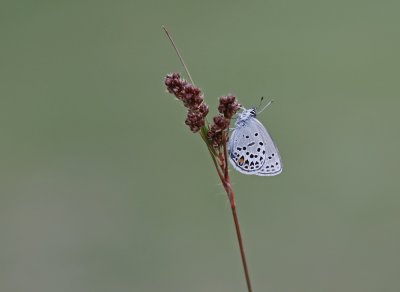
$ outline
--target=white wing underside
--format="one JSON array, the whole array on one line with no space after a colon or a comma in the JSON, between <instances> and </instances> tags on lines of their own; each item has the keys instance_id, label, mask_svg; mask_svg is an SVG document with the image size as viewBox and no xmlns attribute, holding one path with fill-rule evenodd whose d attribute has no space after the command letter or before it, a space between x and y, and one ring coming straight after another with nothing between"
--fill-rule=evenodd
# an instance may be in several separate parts
<instances>
[{"instance_id":1,"label":"white wing underside","mask_svg":"<svg viewBox=\"0 0 400 292\"><path fill-rule=\"evenodd\" d=\"M254 117L248 117L242 125L237 125L231 134L229 145L229 159L234 168L240 172L248 175L269 176L274 176L279 174L282 172L283 168L279 152L271 137L263 125Z\"/></svg>"}]
</instances>

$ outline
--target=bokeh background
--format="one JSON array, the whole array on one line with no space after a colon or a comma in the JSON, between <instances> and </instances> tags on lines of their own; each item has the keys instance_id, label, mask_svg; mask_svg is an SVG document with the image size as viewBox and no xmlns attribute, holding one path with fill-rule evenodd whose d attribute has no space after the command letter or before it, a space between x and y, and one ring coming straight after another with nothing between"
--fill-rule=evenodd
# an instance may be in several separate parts
<instances>
[{"instance_id":1,"label":"bokeh background","mask_svg":"<svg viewBox=\"0 0 400 292\"><path fill-rule=\"evenodd\" d=\"M167 72L183 71L160 26L164 23L172 32L190 68L195 81L204 91L212 114L216 113L217 97L229 93L236 94L246 107L257 105L261 96L274 97L276 102L259 117L273 135L279 147L285 166L284 174L271 178L246 176L232 171L254 291L363 291L400 291L399 106L400 26L398 1L242 1L2 1L0 6L0 290L17 292L96 291L246 291L229 205L200 137L190 133L184 124L185 109L165 92L162 81Z\"/></svg>"}]
</instances>

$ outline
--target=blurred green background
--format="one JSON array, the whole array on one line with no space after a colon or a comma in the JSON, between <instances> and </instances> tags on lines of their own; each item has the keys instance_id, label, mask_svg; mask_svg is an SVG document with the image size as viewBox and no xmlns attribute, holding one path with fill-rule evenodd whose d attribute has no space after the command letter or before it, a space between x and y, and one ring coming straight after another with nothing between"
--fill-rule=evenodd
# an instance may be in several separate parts
<instances>
[{"instance_id":1,"label":"blurred green background","mask_svg":"<svg viewBox=\"0 0 400 292\"><path fill-rule=\"evenodd\" d=\"M260 116L279 146L285 167L283 174L272 178L247 176L232 172L254 291L372 291L400 291L399 108L400 28L399 1L256 1L252 2L212 1L3 1L0 5L0 235L0 291L97 291L246 291L229 205L200 137L190 133L184 123L185 109L164 90L163 77L171 71L183 71L160 26L164 23L171 31L187 62L196 83L203 89L212 114L216 113L217 97L229 93L236 94L246 107L257 105L261 96L276 98L275 104Z\"/></svg>"}]
</instances>

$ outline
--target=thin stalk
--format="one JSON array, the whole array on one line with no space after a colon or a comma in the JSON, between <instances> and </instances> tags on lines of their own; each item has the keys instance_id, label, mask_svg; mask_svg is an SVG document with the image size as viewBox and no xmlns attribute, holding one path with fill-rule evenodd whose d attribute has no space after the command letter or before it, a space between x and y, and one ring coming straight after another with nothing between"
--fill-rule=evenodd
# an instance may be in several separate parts
<instances>
[{"instance_id":1,"label":"thin stalk","mask_svg":"<svg viewBox=\"0 0 400 292\"><path fill-rule=\"evenodd\" d=\"M241 256L242 263L246 281L248 292L252 292L252 288L248 266L242 237L241 232L240 226L236 209L236 205L234 192L231 184L230 179L228 168L228 163L227 142L227 138L225 138L223 143L225 164L224 171L225 182L224 186L226 185L225 189L227 193L229 199L235 227L237 237Z\"/></svg>"},{"instance_id":2,"label":"thin stalk","mask_svg":"<svg viewBox=\"0 0 400 292\"><path fill-rule=\"evenodd\" d=\"M252 292L252 288L250 278L245 252L242 236L237 213L234 192L231 185L230 180L228 168L227 139L227 135L224 139L223 144L223 162L222 158L218 158L216 151L207 139L208 123L206 119L206 126L202 127L200 134L203 140L206 144L216 170L226 192L229 199L233 217L236 233L240 251L242 263L244 271L246 282L248 292ZM176 45L168 31L163 25L162 28L170 41L192 84L194 85L194 82L184 61Z\"/></svg>"},{"instance_id":3,"label":"thin stalk","mask_svg":"<svg viewBox=\"0 0 400 292\"><path fill-rule=\"evenodd\" d=\"M246 281L248 292L252 292L252 288L249 271L243 242L240 226L236 209L236 206L234 193L230 183L228 183L227 186L228 189L227 192L231 193L228 195L230 200L231 209L235 227L238 242L241 256L242 263ZM228 179L229 181L229 176Z\"/></svg>"},{"instance_id":4,"label":"thin stalk","mask_svg":"<svg viewBox=\"0 0 400 292\"><path fill-rule=\"evenodd\" d=\"M223 144L224 156L225 161L224 174L225 178L228 178L229 179L228 165L228 161L227 146L227 140L228 140L226 135L224 135L224 140Z\"/></svg>"},{"instance_id":5,"label":"thin stalk","mask_svg":"<svg viewBox=\"0 0 400 292\"><path fill-rule=\"evenodd\" d=\"M211 157L218 174L219 177L224 187L225 190L226 188L225 183L225 179L223 173L221 171L220 167L219 167L215 157L211 151L210 149L209 149L210 155ZM211 147L207 147L209 148L210 148Z\"/></svg>"},{"instance_id":6,"label":"thin stalk","mask_svg":"<svg viewBox=\"0 0 400 292\"><path fill-rule=\"evenodd\" d=\"M185 70L192 84L195 85L195 84L187 67L174 41L170 35L168 31L165 26L162 26L162 28L166 34L172 45L174 49L177 54L179 59Z\"/></svg>"},{"instance_id":7,"label":"thin stalk","mask_svg":"<svg viewBox=\"0 0 400 292\"><path fill-rule=\"evenodd\" d=\"M177 55L187 74L193 86L194 85L195 85L194 81L184 60L181 53L180 52L172 37L167 29L164 25L162 25L162 29L163 29L166 35L174 49ZM206 124L207 125L202 128L206 127L207 130L209 125L209 124L207 119L205 119ZM207 143L206 139L205 142ZM203 139L204 141L204 138Z\"/></svg>"}]
</instances>

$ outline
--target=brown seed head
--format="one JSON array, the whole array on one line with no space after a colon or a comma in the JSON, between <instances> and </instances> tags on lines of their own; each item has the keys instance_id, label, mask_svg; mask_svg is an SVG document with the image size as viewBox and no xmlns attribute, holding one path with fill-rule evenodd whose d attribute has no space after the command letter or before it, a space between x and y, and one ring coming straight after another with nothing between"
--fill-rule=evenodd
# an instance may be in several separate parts
<instances>
[{"instance_id":1,"label":"brown seed head","mask_svg":"<svg viewBox=\"0 0 400 292\"><path fill-rule=\"evenodd\" d=\"M167 88L167 91L175 96L184 103L184 106L190 109L194 110L198 108L202 103L204 99L203 95L201 94L201 90L197 87L187 82L185 79L181 78L179 73L171 73L166 76L164 82Z\"/></svg>"},{"instance_id":2,"label":"brown seed head","mask_svg":"<svg viewBox=\"0 0 400 292\"><path fill-rule=\"evenodd\" d=\"M204 102L204 98L199 88L189 83L181 77L179 73L171 73L166 76L164 82L167 88L167 91L183 102L184 106L188 109L187 117L184 123L189 126L192 132L198 132L205 124L205 118L209 111L208 106Z\"/></svg>"},{"instance_id":3,"label":"brown seed head","mask_svg":"<svg viewBox=\"0 0 400 292\"><path fill-rule=\"evenodd\" d=\"M185 121L185 124L189 126L191 131L194 133L198 132L205 124L205 122L204 117L202 113L198 111L193 111L189 110L187 114L187 117Z\"/></svg>"},{"instance_id":4,"label":"brown seed head","mask_svg":"<svg viewBox=\"0 0 400 292\"><path fill-rule=\"evenodd\" d=\"M218 111L224 115L226 119L231 119L235 113L239 110L241 105L236 101L236 97L232 95L227 95L229 96L224 96L220 97L218 109Z\"/></svg>"},{"instance_id":5,"label":"brown seed head","mask_svg":"<svg viewBox=\"0 0 400 292\"><path fill-rule=\"evenodd\" d=\"M229 126L229 120L224 117L225 116L219 115L213 118L215 129L218 130L222 131L228 128Z\"/></svg>"},{"instance_id":6,"label":"brown seed head","mask_svg":"<svg viewBox=\"0 0 400 292\"><path fill-rule=\"evenodd\" d=\"M229 127L230 120L225 118L223 115L218 115L213 118L213 123L207 135L211 142L213 146L213 147L217 148L221 147L224 141L224 136L226 136L227 138L226 131Z\"/></svg>"},{"instance_id":7,"label":"brown seed head","mask_svg":"<svg viewBox=\"0 0 400 292\"><path fill-rule=\"evenodd\" d=\"M181 100L184 87L187 83L187 81L183 79L180 78L180 74L178 73L171 73L166 76L164 82L166 86L169 93L174 94L177 98Z\"/></svg>"},{"instance_id":8,"label":"brown seed head","mask_svg":"<svg viewBox=\"0 0 400 292\"><path fill-rule=\"evenodd\" d=\"M197 109L200 105L203 102L204 98L201 93L201 90L191 84L186 84L183 89L182 94L182 100L185 106L186 107L190 109Z\"/></svg>"},{"instance_id":9,"label":"brown seed head","mask_svg":"<svg viewBox=\"0 0 400 292\"><path fill-rule=\"evenodd\" d=\"M209 109L208 105L203 102L198 108L198 111L204 116L202 117L206 117L209 111Z\"/></svg>"}]
</instances>

